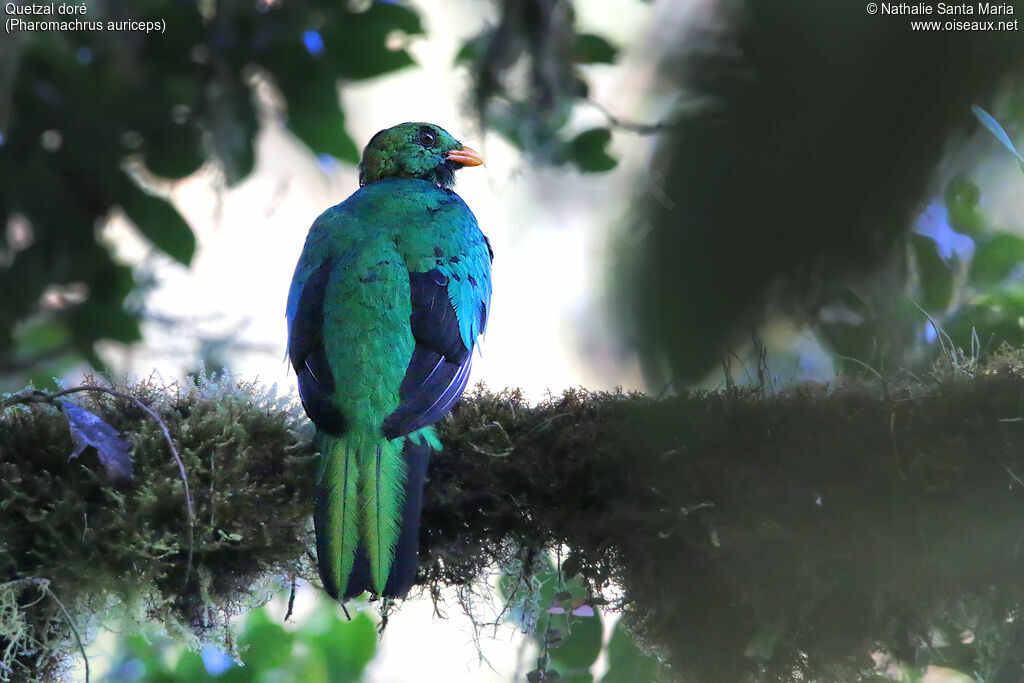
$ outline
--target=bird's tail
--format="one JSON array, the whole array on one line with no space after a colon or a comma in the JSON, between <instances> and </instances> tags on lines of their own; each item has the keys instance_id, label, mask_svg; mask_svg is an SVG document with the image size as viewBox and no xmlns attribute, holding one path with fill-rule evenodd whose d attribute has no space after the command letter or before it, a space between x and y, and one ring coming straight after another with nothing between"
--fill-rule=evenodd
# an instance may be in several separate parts
<instances>
[{"instance_id":1,"label":"bird's tail","mask_svg":"<svg viewBox=\"0 0 1024 683\"><path fill-rule=\"evenodd\" d=\"M353 568L348 578L347 586L343 591L343 601L358 596L364 591L374 592L386 597L405 597L415 583L418 565L419 530L425 481L431 450L438 448L427 442L406 438L402 453L406 469L401 527L397 543L394 549L394 558L382 592L377 590L372 580L371 566L366 545L360 542Z\"/></svg>"},{"instance_id":2,"label":"bird's tail","mask_svg":"<svg viewBox=\"0 0 1024 683\"><path fill-rule=\"evenodd\" d=\"M317 541L318 568L325 590L334 598L349 599L367 590L380 595L404 597L416 579L419 519L430 449L438 446L431 432L430 438L400 438L392 440L351 434L339 437L318 434L320 453L314 518Z\"/></svg>"},{"instance_id":3,"label":"bird's tail","mask_svg":"<svg viewBox=\"0 0 1024 683\"><path fill-rule=\"evenodd\" d=\"M314 521L317 545L318 570L325 590L336 599L346 591L347 578L354 565L359 536L358 455L346 437L335 437L318 432L316 436L319 456L315 498Z\"/></svg>"},{"instance_id":4,"label":"bird's tail","mask_svg":"<svg viewBox=\"0 0 1024 683\"><path fill-rule=\"evenodd\" d=\"M366 440L359 448L360 502L362 509L361 537L366 548L369 561L373 592L380 594L384 590L400 533L406 472L402 452L405 439L401 437L390 441L381 437Z\"/></svg>"}]
</instances>

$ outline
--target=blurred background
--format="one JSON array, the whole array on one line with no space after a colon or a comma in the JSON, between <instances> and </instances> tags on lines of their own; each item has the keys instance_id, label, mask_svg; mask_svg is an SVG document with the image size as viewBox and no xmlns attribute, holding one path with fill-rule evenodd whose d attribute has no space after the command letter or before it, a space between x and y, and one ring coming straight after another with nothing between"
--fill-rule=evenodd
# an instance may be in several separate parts
<instances>
[{"instance_id":1,"label":"blurred background","mask_svg":"<svg viewBox=\"0 0 1024 683\"><path fill-rule=\"evenodd\" d=\"M584 176L576 165L535 164L502 135L485 134L472 97L472 63L456 61L463 45L495 21L497 8L471 1L418 6L389 5L351 30L376 32L376 52L362 55L344 42L348 35L330 35L337 27L314 28L333 16L312 6L291 20L304 27L281 52L282 69L304 70L303 61L319 64L330 50L372 76L344 82L336 111L330 112L332 85L346 70L314 80L303 72L289 88L326 90L315 95L328 111L312 106L300 122L268 72L254 67L236 77L246 92L224 107L229 140L206 143L240 146L226 151L230 159L205 159L187 145L201 142L172 127L158 152L140 135L131 175L151 193L169 199L187 225L170 230L152 223L172 244L164 251L138 227L127 210L117 208L95 229L110 271L130 266L134 284L110 298L109 321L91 316L76 329L51 314L49 323L4 327L14 337L4 375L5 388L80 373L84 346L114 375L179 377L202 363L287 387L293 384L284 361L284 304L289 282L309 226L319 213L357 190L357 152L377 130L408 120L435 121L486 156L485 172L458 174L458 191L470 204L501 258L495 276L500 298L474 378L496 386L520 385L534 396L576 384L639 386L635 366L617 348L593 299L602 275L603 232L594 228L607 216L626 213L629 179L608 174ZM616 45L635 41L650 21L651 7L640 1L578 7L577 30L594 34L600 61L613 61ZM625 112L637 106L655 58L640 51L626 70L612 64L587 66L593 92ZM63 44L65 36L20 34L20 51L66 49L81 80L101 67L89 48ZM14 212L8 248L27 262L41 248L26 214ZM132 96L121 90L110 97L138 98L172 66L144 53L143 74L117 74L139 89ZM607 126L607 118L596 107L573 107L559 113L568 131ZM180 58L185 69L195 56L183 45L181 55L165 43L188 43L176 15L168 13L169 30L161 50L169 61ZM72 304L86 296L86 283L68 282L41 293L53 308ZM636 137L613 142L637 165L647 164L652 142ZM540 329L545 338L543 358L513 361ZM167 93L169 107L149 125L173 124L169 110L183 105L181 93ZM168 180L144 165L181 164L182 179ZM17 84L27 86L29 60L22 53ZM116 108L96 102L97 118L106 120ZM199 115L180 111L185 128ZM137 67L120 62L109 69L131 71ZM130 128L143 122L134 120L109 126ZM276 22L272 3L261 10ZM89 235L93 229L84 223L75 228ZM382 51L390 61L375 64ZM125 43L141 39L126 33Z\"/></svg>"},{"instance_id":2,"label":"blurred background","mask_svg":"<svg viewBox=\"0 0 1024 683\"><path fill-rule=\"evenodd\" d=\"M86 1L83 22L130 18L166 22L162 32L14 28L0 42L0 391L75 383L87 370L120 381L153 376L170 383L191 373L223 370L291 392L295 384L285 362L285 294L308 227L319 213L356 190L358 152L375 131L403 121L433 121L482 153L487 166L459 173L456 186L495 248L493 313L473 379L494 388L519 387L534 401L569 387L638 389L657 395L740 383L782 388L798 382L922 373L940 357L980 358L1002 346L1024 343L1024 162L1019 155L1024 125L1024 39L1013 2L1001 31L914 30L911 15L869 14L861 2L770 1L516 0L420 1ZM365 639L369 681L406 680L410 660L440 662L426 680L508 680L533 668L537 643L517 631L515 618L481 634L455 607L441 620L427 598L403 604L375 651L369 619L343 622L303 584L294 623L281 626L287 589L240 629L253 642L296 642L267 668L317 650L316 637ZM112 666L118 680L146 678L158 669L218 673L231 664L211 648L181 664L179 648L105 634L94 641L94 667ZM598 638L590 675L615 680ZM68 20L14 13L7 4L3 21ZM610 641L614 618L596 629Z\"/></svg>"}]
</instances>

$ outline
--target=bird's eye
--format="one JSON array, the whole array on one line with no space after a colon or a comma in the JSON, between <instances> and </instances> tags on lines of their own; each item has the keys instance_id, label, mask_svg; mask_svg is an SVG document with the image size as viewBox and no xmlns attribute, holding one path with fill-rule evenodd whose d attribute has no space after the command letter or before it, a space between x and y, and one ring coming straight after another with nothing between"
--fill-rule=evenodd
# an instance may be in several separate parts
<instances>
[{"instance_id":1,"label":"bird's eye","mask_svg":"<svg viewBox=\"0 0 1024 683\"><path fill-rule=\"evenodd\" d=\"M434 133L428 129L421 129L418 134L417 139L419 143L425 147L433 147L436 141L436 137Z\"/></svg>"}]
</instances>

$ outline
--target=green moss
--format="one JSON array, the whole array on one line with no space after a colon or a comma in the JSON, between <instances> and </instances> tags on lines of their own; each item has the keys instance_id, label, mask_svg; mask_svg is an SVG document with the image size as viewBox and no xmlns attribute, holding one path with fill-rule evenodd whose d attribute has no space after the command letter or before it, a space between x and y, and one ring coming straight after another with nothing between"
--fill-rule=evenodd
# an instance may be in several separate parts
<instances>
[{"instance_id":1,"label":"green moss","mask_svg":"<svg viewBox=\"0 0 1024 683\"><path fill-rule=\"evenodd\" d=\"M871 651L889 652L906 662L945 664L1001 682L1021 679L1024 632L1018 617L1024 604L1024 359L1006 352L983 368L963 362L922 379L881 388L857 384L800 387L780 394L731 389L660 400L633 394L570 391L532 407L516 391L475 391L440 425L445 448L431 463L421 539L421 583L436 596L443 586L468 586L498 564L510 570L533 566L538 552L561 549L564 574L580 577L590 592L613 600L648 649L656 649L688 680L853 680L872 672ZM148 618L187 638L227 637L227 618L259 601L253 590L275 575L316 579L309 561L313 467L308 425L298 407L243 384L162 387L146 383L128 389L161 415L177 441L195 503L193 572L187 577L188 529L182 481L157 425L132 403L97 394L75 396L134 442L135 477L125 485L111 486L88 457L68 462L69 430L57 410L44 404L7 409L0 417L0 583L33 577L48 579L83 630L112 617ZM75 648L66 618L32 586L0 587L0 652L5 666L36 675L56 671Z\"/></svg>"},{"instance_id":2,"label":"green moss","mask_svg":"<svg viewBox=\"0 0 1024 683\"><path fill-rule=\"evenodd\" d=\"M1024 605L1024 439L1022 362L1020 354L1005 354L971 376L964 367L882 390L862 385L806 386L781 394L733 390L656 401L643 396L572 391L530 408L516 392L482 392L459 406L442 431L446 448L432 463L425 520L426 572L431 582L456 583L478 575L488 561L512 565L523 548L569 548L565 571L578 574L598 593L616 581L625 591L626 618L649 646L660 649L687 680L853 680L872 671L871 651L888 651L908 662L946 664L998 680L1017 681L1024 675L1024 632L1015 619ZM971 645L960 648L935 648L938 632L973 633Z\"/></svg>"},{"instance_id":3,"label":"green moss","mask_svg":"<svg viewBox=\"0 0 1024 683\"><path fill-rule=\"evenodd\" d=\"M224 637L230 616L256 603L252 586L267 575L305 574L312 457L300 414L289 401L280 401L252 384L161 386L145 383L124 389L159 413L174 437L187 474L195 511L191 574L185 575L189 554L188 518L182 479L158 425L131 402L96 393L78 394L72 398L117 428L133 443L135 475L126 485L109 485L99 467L87 457L69 461L71 442L66 422L56 408L40 404L6 409L0 421L0 582L45 577L81 626L116 617L157 620L173 633ZM66 618L32 586L16 585L0 593L0 606L19 605L13 616L0 607L0 654L5 665L27 676L44 676L59 667L61 655L74 645ZM7 647L16 640L30 647Z\"/></svg>"}]
</instances>

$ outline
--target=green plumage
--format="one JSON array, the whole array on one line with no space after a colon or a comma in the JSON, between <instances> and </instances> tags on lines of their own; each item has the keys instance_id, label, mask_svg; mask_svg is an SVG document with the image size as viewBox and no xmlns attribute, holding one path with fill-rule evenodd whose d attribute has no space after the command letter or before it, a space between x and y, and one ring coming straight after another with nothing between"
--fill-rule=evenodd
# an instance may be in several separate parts
<instances>
[{"instance_id":1,"label":"green plumage","mask_svg":"<svg viewBox=\"0 0 1024 683\"><path fill-rule=\"evenodd\" d=\"M320 454L317 476L319 485L331 492L328 497L338 502L325 508L326 526L333 531L327 537L327 552L338 559L336 581L350 574L353 568L355 557L354 550L358 542L360 517L358 503L359 469L357 448L351 446L348 438L336 438L320 433L317 440Z\"/></svg>"},{"instance_id":2,"label":"green plumage","mask_svg":"<svg viewBox=\"0 0 1024 683\"><path fill-rule=\"evenodd\" d=\"M485 324L490 296L490 250L468 206L445 185L455 168L474 163L472 153L439 128L424 124L403 124L376 135L365 150L360 179L366 185L343 203L325 211L312 225L294 275L288 301L289 355L299 377L299 389L307 412L317 426L320 451L316 520L319 564L325 587L338 598L364 588L385 595L403 527L403 515L411 514L405 496L416 496L414 513L417 521L426 460L415 469L417 481L407 481L407 461L418 444L437 444L430 425L445 414L466 384L471 351ZM361 556L368 565L368 586L349 585L351 576L361 576ZM415 564L415 529L411 530L413 554Z\"/></svg>"},{"instance_id":3,"label":"green plumage","mask_svg":"<svg viewBox=\"0 0 1024 683\"><path fill-rule=\"evenodd\" d=\"M399 534L405 466L402 457L403 437L391 440L356 432L340 438L322 435L318 476L320 485L331 492L325 502L326 525L329 555L338 559L334 583L340 586L352 571L360 538L365 539L373 585L378 593L383 592L393 557L393 550Z\"/></svg>"}]
</instances>

